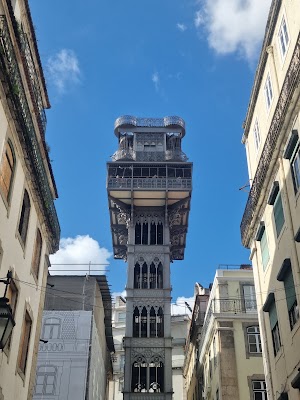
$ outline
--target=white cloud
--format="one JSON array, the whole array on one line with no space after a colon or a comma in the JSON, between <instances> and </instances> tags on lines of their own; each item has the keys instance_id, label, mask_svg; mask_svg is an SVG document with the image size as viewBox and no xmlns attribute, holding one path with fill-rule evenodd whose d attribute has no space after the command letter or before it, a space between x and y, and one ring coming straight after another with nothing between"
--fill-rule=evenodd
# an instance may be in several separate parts
<instances>
[{"instance_id":1,"label":"white cloud","mask_svg":"<svg viewBox=\"0 0 300 400\"><path fill-rule=\"evenodd\" d=\"M99 243L88 235L84 236L77 236L74 238L62 238L60 241L60 248L55 254L50 256L50 262L53 266L49 269L51 275L85 275L89 270L89 263L94 264L109 264L108 259L113 255L106 248L100 247ZM90 266L91 274L104 273L107 267L104 265ZM60 265L53 265L54 264L62 264ZM55 271L51 272L53 270L59 270Z\"/></svg>"},{"instance_id":2,"label":"white cloud","mask_svg":"<svg viewBox=\"0 0 300 400\"><path fill-rule=\"evenodd\" d=\"M270 7L271 0L203 0L201 8L196 12L194 21L196 28L203 28L207 33L207 39L210 47L220 54L238 53L249 61L253 61L256 57L262 40L267 18L268 11Z\"/></svg>"},{"instance_id":3,"label":"white cloud","mask_svg":"<svg viewBox=\"0 0 300 400\"><path fill-rule=\"evenodd\" d=\"M185 303L188 303L191 309L193 309L194 305L194 301L195 301L194 297L188 297L190 298L182 297L178 297L176 300L176 302L171 304L171 315L179 315L186 314L190 315L192 314Z\"/></svg>"},{"instance_id":4,"label":"white cloud","mask_svg":"<svg viewBox=\"0 0 300 400\"><path fill-rule=\"evenodd\" d=\"M80 76L81 74L78 59L76 55L72 50L66 49L62 49L56 54L48 59L46 66L47 73L50 80L60 93L64 93L69 86L80 83Z\"/></svg>"},{"instance_id":5,"label":"white cloud","mask_svg":"<svg viewBox=\"0 0 300 400\"><path fill-rule=\"evenodd\" d=\"M187 26L185 24L181 23L177 23L176 25L179 31L180 30L182 32L184 32L187 28Z\"/></svg>"},{"instance_id":6,"label":"white cloud","mask_svg":"<svg viewBox=\"0 0 300 400\"><path fill-rule=\"evenodd\" d=\"M152 75L152 79L151 77L153 84L154 82L155 90L157 91L159 90L160 80L160 78L158 72L154 72Z\"/></svg>"}]
</instances>

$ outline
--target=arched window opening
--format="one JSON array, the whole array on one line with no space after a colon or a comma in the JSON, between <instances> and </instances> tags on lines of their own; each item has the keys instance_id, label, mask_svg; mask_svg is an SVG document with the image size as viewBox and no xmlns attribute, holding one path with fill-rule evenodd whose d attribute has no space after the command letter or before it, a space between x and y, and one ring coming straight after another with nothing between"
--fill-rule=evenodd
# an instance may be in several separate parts
<instances>
[{"instance_id":1,"label":"arched window opening","mask_svg":"<svg viewBox=\"0 0 300 400\"><path fill-rule=\"evenodd\" d=\"M3 194L7 202L10 199L12 183L15 169L15 163L16 165L14 150L12 145L9 140L5 145L5 149L4 151L0 169L0 187Z\"/></svg>"},{"instance_id":2,"label":"arched window opening","mask_svg":"<svg viewBox=\"0 0 300 400\"><path fill-rule=\"evenodd\" d=\"M150 378L149 383L149 392L163 392L164 388L163 371L163 363L161 362L151 362L149 365L150 372L149 377Z\"/></svg>"},{"instance_id":3,"label":"arched window opening","mask_svg":"<svg viewBox=\"0 0 300 400\"><path fill-rule=\"evenodd\" d=\"M144 262L142 268L142 288L148 288L148 267L146 263L147 262Z\"/></svg>"},{"instance_id":4,"label":"arched window opening","mask_svg":"<svg viewBox=\"0 0 300 400\"><path fill-rule=\"evenodd\" d=\"M148 324L147 317L147 311L145 307L143 307L141 315L141 332L140 337L147 337L147 328Z\"/></svg>"},{"instance_id":5,"label":"arched window opening","mask_svg":"<svg viewBox=\"0 0 300 400\"><path fill-rule=\"evenodd\" d=\"M142 243L143 245L147 245L148 243L148 223L144 222L142 226Z\"/></svg>"},{"instance_id":6,"label":"arched window opening","mask_svg":"<svg viewBox=\"0 0 300 400\"><path fill-rule=\"evenodd\" d=\"M163 288L163 269L162 264L160 261L157 268L157 288Z\"/></svg>"},{"instance_id":7,"label":"arched window opening","mask_svg":"<svg viewBox=\"0 0 300 400\"><path fill-rule=\"evenodd\" d=\"M163 243L163 226L162 222L159 222L157 225L157 245L162 245Z\"/></svg>"},{"instance_id":8,"label":"arched window opening","mask_svg":"<svg viewBox=\"0 0 300 400\"><path fill-rule=\"evenodd\" d=\"M150 245L156 245L157 241L156 243L156 226L155 222L152 222L150 228Z\"/></svg>"},{"instance_id":9,"label":"arched window opening","mask_svg":"<svg viewBox=\"0 0 300 400\"><path fill-rule=\"evenodd\" d=\"M155 307L151 307L150 314L150 337L156 337L156 314L154 308Z\"/></svg>"},{"instance_id":10,"label":"arched window opening","mask_svg":"<svg viewBox=\"0 0 300 400\"><path fill-rule=\"evenodd\" d=\"M141 243L141 225L138 221L135 226L135 243L136 245L140 245Z\"/></svg>"},{"instance_id":11,"label":"arched window opening","mask_svg":"<svg viewBox=\"0 0 300 400\"><path fill-rule=\"evenodd\" d=\"M135 307L133 315L133 337L139 337L140 319L140 315L139 311L137 307Z\"/></svg>"},{"instance_id":12,"label":"arched window opening","mask_svg":"<svg viewBox=\"0 0 300 400\"><path fill-rule=\"evenodd\" d=\"M134 269L134 288L139 289L141 288L141 268L139 264L137 263L136 262Z\"/></svg>"},{"instance_id":13,"label":"arched window opening","mask_svg":"<svg viewBox=\"0 0 300 400\"><path fill-rule=\"evenodd\" d=\"M159 307L159 308L156 319L157 327L157 337L163 337L164 335L163 316L163 312L161 307Z\"/></svg>"},{"instance_id":14,"label":"arched window opening","mask_svg":"<svg viewBox=\"0 0 300 400\"><path fill-rule=\"evenodd\" d=\"M20 218L18 229L18 231L23 242L25 245L26 240L30 213L30 207L31 207L28 193L25 189L24 193Z\"/></svg>"},{"instance_id":15,"label":"arched window opening","mask_svg":"<svg viewBox=\"0 0 300 400\"><path fill-rule=\"evenodd\" d=\"M152 262L150 266L149 283L149 288L151 289L155 289L156 287L156 267L154 263Z\"/></svg>"},{"instance_id":16,"label":"arched window opening","mask_svg":"<svg viewBox=\"0 0 300 400\"><path fill-rule=\"evenodd\" d=\"M134 362L132 366L132 378L131 391L134 392L147 392L147 363L144 361L140 362Z\"/></svg>"}]
</instances>

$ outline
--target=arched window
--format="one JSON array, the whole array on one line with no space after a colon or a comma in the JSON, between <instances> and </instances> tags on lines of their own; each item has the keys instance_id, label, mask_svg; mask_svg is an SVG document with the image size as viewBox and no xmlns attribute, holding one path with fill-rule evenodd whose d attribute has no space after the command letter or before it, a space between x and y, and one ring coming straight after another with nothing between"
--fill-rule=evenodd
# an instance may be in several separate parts
<instances>
[{"instance_id":1,"label":"arched window","mask_svg":"<svg viewBox=\"0 0 300 400\"><path fill-rule=\"evenodd\" d=\"M142 226L142 244L144 245L148 245L148 223L144 222Z\"/></svg>"},{"instance_id":2,"label":"arched window","mask_svg":"<svg viewBox=\"0 0 300 400\"><path fill-rule=\"evenodd\" d=\"M7 202L10 200L12 183L14 175L15 167L16 163L14 151L13 147L10 141L6 142L4 151L0 169L0 187L3 194Z\"/></svg>"},{"instance_id":3,"label":"arched window","mask_svg":"<svg viewBox=\"0 0 300 400\"><path fill-rule=\"evenodd\" d=\"M150 228L150 245L156 245L157 241L156 240L156 226L155 222L152 222Z\"/></svg>"},{"instance_id":4,"label":"arched window","mask_svg":"<svg viewBox=\"0 0 300 400\"><path fill-rule=\"evenodd\" d=\"M138 362L134 362L132 366L132 378L131 391L134 392L147 392L147 370L148 364L143 360Z\"/></svg>"},{"instance_id":5,"label":"arched window","mask_svg":"<svg viewBox=\"0 0 300 400\"><path fill-rule=\"evenodd\" d=\"M136 245L140 245L141 243L141 225L138 221L135 226L135 243Z\"/></svg>"},{"instance_id":6,"label":"arched window","mask_svg":"<svg viewBox=\"0 0 300 400\"><path fill-rule=\"evenodd\" d=\"M163 269L162 264L160 261L157 268L157 288L163 288Z\"/></svg>"},{"instance_id":7,"label":"arched window","mask_svg":"<svg viewBox=\"0 0 300 400\"><path fill-rule=\"evenodd\" d=\"M24 193L20 218L18 229L18 231L23 242L25 245L26 241L28 228L30 213L30 206L31 208L29 196L27 190L25 190Z\"/></svg>"},{"instance_id":8,"label":"arched window","mask_svg":"<svg viewBox=\"0 0 300 400\"><path fill-rule=\"evenodd\" d=\"M150 337L156 337L156 314L154 308L155 307L151 307L150 312Z\"/></svg>"},{"instance_id":9,"label":"arched window","mask_svg":"<svg viewBox=\"0 0 300 400\"><path fill-rule=\"evenodd\" d=\"M146 262L144 262L142 268L142 288L148 288L148 267Z\"/></svg>"},{"instance_id":10,"label":"arched window","mask_svg":"<svg viewBox=\"0 0 300 400\"><path fill-rule=\"evenodd\" d=\"M149 365L149 392L163 392L164 390L164 381L163 376L164 378L163 369L163 363L161 362L150 362Z\"/></svg>"},{"instance_id":11,"label":"arched window","mask_svg":"<svg viewBox=\"0 0 300 400\"><path fill-rule=\"evenodd\" d=\"M164 329L163 312L161 307L160 306L157 315L156 320L157 328L156 326L157 332L157 337L163 337L164 335Z\"/></svg>"},{"instance_id":12,"label":"arched window","mask_svg":"<svg viewBox=\"0 0 300 400\"><path fill-rule=\"evenodd\" d=\"M37 229L35 244L32 261L32 271L33 271L35 276L38 278L39 273L39 269L41 257L42 243L42 239L41 234L39 229Z\"/></svg>"},{"instance_id":13,"label":"arched window","mask_svg":"<svg viewBox=\"0 0 300 400\"><path fill-rule=\"evenodd\" d=\"M147 330L148 324L147 311L145 307L143 307L141 315L141 333L140 337L147 337Z\"/></svg>"},{"instance_id":14,"label":"arched window","mask_svg":"<svg viewBox=\"0 0 300 400\"><path fill-rule=\"evenodd\" d=\"M134 288L139 289L141 288L141 268L139 263L136 263L134 269Z\"/></svg>"},{"instance_id":15,"label":"arched window","mask_svg":"<svg viewBox=\"0 0 300 400\"><path fill-rule=\"evenodd\" d=\"M140 321L140 315L138 307L135 307L133 315L133 337L139 337Z\"/></svg>"},{"instance_id":16,"label":"arched window","mask_svg":"<svg viewBox=\"0 0 300 400\"><path fill-rule=\"evenodd\" d=\"M156 267L154 263L152 262L150 265L149 283L149 288L151 289L155 289L156 287Z\"/></svg>"},{"instance_id":17,"label":"arched window","mask_svg":"<svg viewBox=\"0 0 300 400\"><path fill-rule=\"evenodd\" d=\"M157 245L162 245L163 243L163 226L162 222L159 222L157 225Z\"/></svg>"}]
</instances>

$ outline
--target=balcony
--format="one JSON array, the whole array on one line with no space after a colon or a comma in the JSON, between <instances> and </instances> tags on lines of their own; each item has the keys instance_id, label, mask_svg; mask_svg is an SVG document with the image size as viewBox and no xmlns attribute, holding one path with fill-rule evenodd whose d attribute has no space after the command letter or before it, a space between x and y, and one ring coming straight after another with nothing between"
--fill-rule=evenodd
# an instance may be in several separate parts
<instances>
[{"instance_id":1,"label":"balcony","mask_svg":"<svg viewBox=\"0 0 300 400\"><path fill-rule=\"evenodd\" d=\"M26 156L27 164L31 171L37 194L40 199L42 209L45 216L46 224L49 231L53 248L50 250L54 251L58 249L60 233L60 228L57 216L46 170L38 141L30 107L27 100L26 94L10 34L5 15L0 15L0 68L4 79L9 89L8 102L9 107L19 126L17 131Z\"/></svg>"},{"instance_id":2,"label":"balcony","mask_svg":"<svg viewBox=\"0 0 300 400\"><path fill-rule=\"evenodd\" d=\"M180 178L158 178L152 177L154 178L109 178L107 184L107 189L130 190L143 189L147 190L152 189L165 190L169 189L176 190L192 190L192 179Z\"/></svg>"}]
</instances>

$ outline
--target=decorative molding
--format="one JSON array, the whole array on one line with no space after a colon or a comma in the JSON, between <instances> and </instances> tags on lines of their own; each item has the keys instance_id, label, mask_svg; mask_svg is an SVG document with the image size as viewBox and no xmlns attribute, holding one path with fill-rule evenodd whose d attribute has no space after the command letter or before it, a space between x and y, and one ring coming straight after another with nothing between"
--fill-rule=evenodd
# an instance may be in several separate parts
<instances>
[{"instance_id":1,"label":"decorative molding","mask_svg":"<svg viewBox=\"0 0 300 400\"><path fill-rule=\"evenodd\" d=\"M287 112L293 96L299 83L300 73L300 35L299 33L293 55L282 87L270 127L259 162L249 195L240 227L241 231L242 242L245 247L249 248L250 242L257 223L261 220L264 209L262 206L258 207L262 195L269 192L269 187L272 182L272 178L278 169L274 165L277 159L281 143L282 137L281 132Z\"/></svg>"},{"instance_id":2,"label":"decorative molding","mask_svg":"<svg viewBox=\"0 0 300 400\"><path fill-rule=\"evenodd\" d=\"M163 338L132 338L130 341L130 347L139 348L139 347L148 348L159 348L164 347L164 345L165 343Z\"/></svg>"},{"instance_id":3,"label":"decorative molding","mask_svg":"<svg viewBox=\"0 0 300 400\"><path fill-rule=\"evenodd\" d=\"M163 265L164 263L164 254L160 253L151 254L147 253L137 253L139 254L135 254L134 261L134 263L139 263L140 265L146 262L148 266L150 264L153 262L156 265L158 265L160 261Z\"/></svg>"},{"instance_id":4,"label":"decorative molding","mask_svg":"<svg viewBox=\"0 0 300 400\"><path fill-rule=\"evenodd\" d=\"M140 363L144 362L151 363L151 362L156 363L163 362L164 364L165 357L165 353L164 349L159 348L139 347L134 347L136 348L131 350L131 362L140 362Z\"/></svg>"}]
</instances>

